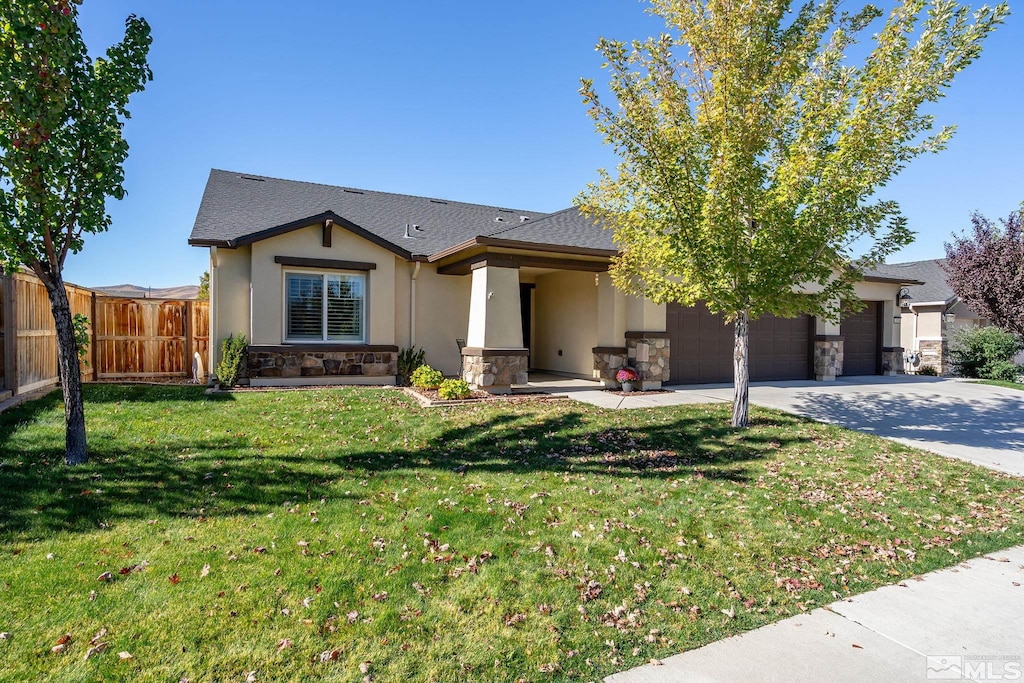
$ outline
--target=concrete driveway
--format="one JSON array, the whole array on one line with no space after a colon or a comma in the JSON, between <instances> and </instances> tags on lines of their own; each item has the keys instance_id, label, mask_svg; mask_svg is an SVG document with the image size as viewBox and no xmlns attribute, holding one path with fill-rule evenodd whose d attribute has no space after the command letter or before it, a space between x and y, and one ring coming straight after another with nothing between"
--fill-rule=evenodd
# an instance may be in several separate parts
<instances>
[{"instance_id":1,"label":"concrete driveway","mask_svg":"<svg viewBox=\"0 0 1024 683\"><path fill-rule=\"evenodd\" d=\"M841 378L831 383L801 381L752 383L749 397L755 405L787 411L814 419L868 432L913 446L1019 476L1024 476L1024 391L953 379L914 376ZM732 385L707 385L676 387L669 393L622 396L603 391L594 382L560 379L547 386L538 383L537 388L565 394L577 400L608 408L645 408L693 403L732 402Z\"/></svg>"},{"instance_id":2,"label":"concrete driveway","mask_svg":"<svg viewBox=\"0 0 1024 683\"><path fill-rule=\"evenodd\" d=\"M868 432L909 445L1019 476L1024 476L1024 391L959 380L909 376L841 378L834 383L763 383L751 388L751 401L758 405L787 411L818 420Z\"/></svg>"}]
</instances>

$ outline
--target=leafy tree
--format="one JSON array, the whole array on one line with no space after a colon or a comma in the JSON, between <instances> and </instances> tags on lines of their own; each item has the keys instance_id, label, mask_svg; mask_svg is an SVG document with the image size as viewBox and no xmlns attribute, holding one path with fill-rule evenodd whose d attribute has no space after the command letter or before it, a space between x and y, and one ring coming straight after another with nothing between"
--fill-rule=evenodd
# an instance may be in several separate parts
<instances>
[{"instance_id":1,"label":"leafy tree","mask_svg":"<svg viewBox=\"0 0 1024 683\"><path fill-rule=\"evenodd\" d=\"M66 460L70 465L87 461L86 433L75 330L62 275L66 256L82 250L85 235L105 231L111 222L104 205L107 197L124 197L122 166L129 149L121 133L130 95L143 89L152 76L146 60L151 41L149 24L133 15L127 18L124 40L109 49L104 58L90 59L78 25L78 1L0 0L0 266L10 271L25 265L45 284L56 326L59 368L66 414Z\"/></svg>"},{"instance_id":2,"label":"leafy tree","mask_svg":"<svg viewBox=\"0 0 1024 683\"><path fill-rule=\"evenodd\" d=\"M1024 203L1020 210L1012 213L998 225L979 213L972 214L972 234L955 236L953 242L945 244L947 259L944 265L951 288L970 310L989 319L996 325L1024 338Z\"/></svg>"},{"instance_id":3,"label":"leafy tree","mask_svg":"<svg viewBox=\"0 0 1024 683\"><path fill-rule=\"evenodd\" d=\"M199 285L197 295L197 299L202 300L209 300L210 297L209 292L210 276L208 271L205 271L200 277Z\"/></svg>"},{"instance_id":4,"label":"leafy tree","mask_svg":"<svg viewBox=\"0 0 1024 683\"><path fill-rule=\"evenodd\" d=\"M1024 340L1010 332L994 326L961 329L954 334L950 346L950 354L954 372L960 377L1016 381L1021 373L1021 368L1014 363L1014 357L1024 349Z\"/></svg>"},{"instance_id":5,"label":"leafy tree","mask_svg":"<svg viewBox=\"0 0 1024 683\"><path fill-rule=\"evenodd\" d=\"M759 316L812 314L837 321L842 301L855 301L852 288L864 269L913 240L896 202L877 199L873 194L917 155L942 149L953 133L952 127L933 132L933 117L919 112L922 104L940 99L955 75L980 54L982 41L1009 12L1006 4L971 12L949 0L902 0L885 19L875 6L840 13L840 0L811 1L790 10L791 1L652 0L652 12L665 20L669 33L629 44L602 38L597 47L610 74L609 89L616 105L606 105L591 79L583 79L580 91L598 131L621 159L614 174L602 169L598 180L577 199L583 210L613 229L620 251L611 271L617 287L660 303L706 300L709 308L735 324L733 425L748 424L748 324ZM858 64L853 47L866 31L878 29L869 52Z\"/></svg>"}]
</instances>

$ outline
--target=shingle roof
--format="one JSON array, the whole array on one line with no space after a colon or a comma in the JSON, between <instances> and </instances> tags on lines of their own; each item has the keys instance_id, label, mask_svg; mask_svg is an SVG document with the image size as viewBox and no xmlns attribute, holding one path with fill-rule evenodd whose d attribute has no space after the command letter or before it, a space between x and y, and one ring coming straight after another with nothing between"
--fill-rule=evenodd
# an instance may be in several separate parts
<instances>
[{"instance_id":1,"label":"shingle roof","mask_svg":"<svg viewBox=\"0 0 1024 683\"><path fill-rule=\"evenodd\" d=\"M604 229L592 219L583 215L576 207L559 211L538 219L533 219L490 233L488 237L541 244L616 251L617 247L613 240L611 231Z\"/></svg>"},{"instance_id":2,"label":"shingle roof","mask_svg":"<svg viewBox=\"0 0 1024 683\"><path fill-rule=\"evenodd\" d=\"M430 255L480 236L503 231L513 225L520 226L523 215L532 221L545 217L543 212L510 209L437 199L257 176L215 169L211 172L190 238L192 244L226 244L316 216L332 212L392 245L399 251L417 255ZM552 244L560 244L555 234L561 223L545 236ZM418 225L422 231L412 231L413 238L405 238L407 224ZM574 239L579 238L578 227L572 234Z\"/></svg>"},{"instance_id":3,"label":"shingle roof","mask_svg":"<svg viewBox=\"0 0 1024 683\"><path fill-rule=\"evenodd\" d=\"M883 276L923 282L925 284L909 286L909 290L914 302L920 303L929 302L940 302L949 303L956 297L952 289L948 284L946 272L942 269L943 259L931 259L931 260L879 265L875 270Z\"/></svg>"}]
</instances>

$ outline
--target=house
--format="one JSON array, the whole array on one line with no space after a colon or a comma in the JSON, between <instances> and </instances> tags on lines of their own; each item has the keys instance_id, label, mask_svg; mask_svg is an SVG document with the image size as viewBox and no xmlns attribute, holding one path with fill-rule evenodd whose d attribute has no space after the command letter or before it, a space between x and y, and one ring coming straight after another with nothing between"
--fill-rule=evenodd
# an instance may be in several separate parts
<instances>
[{"instance_id":1,"label":"house","mask_svg":"<svg viewBox=\"0 0 1024 683\"><path fill-rule=\"evenodd\" d=\"M395 381L399 347L425 348L427 362L448 375L462 374L473 386L499 392L527 381L528 370L539 370L612 383L615 371L625 365L638 369L643 387L732 381L732 330L703 306L662 305L625 295L613 287L607 270L616 250L610 234L572 208L551 214L287 180L215 170L210 175L189 243L209 249L212 337L210 367L214 369L221 339L239 331L249 336L248 377L253 385L350 383L387 385ZM763 317L751 325L751 380L819 379L898 372L902 363L897 296L906 279L874 273L855 287L866 308L837 325L806 316L794 319Z\"/></svg>"},{"instance_id":2,"label":"house","mask_svg":"<svg viewBox=\"0 0 1024 683\"><path fill-rule=\"evenodd\" d=\"M951 372L949 345L952 336L957 330L988 325L989 321L971 310L958 298L947 282L947 274L943 268L944 258L878 266L877 270L888 277L920 281L922 284L907 286L908 299L904 299L902 307L901 344L906 351L908 372L917 372L926 367L934 368L941 376ZM1017 358L1020 363L1024 358Z\"/></svg>"}]
</instances>

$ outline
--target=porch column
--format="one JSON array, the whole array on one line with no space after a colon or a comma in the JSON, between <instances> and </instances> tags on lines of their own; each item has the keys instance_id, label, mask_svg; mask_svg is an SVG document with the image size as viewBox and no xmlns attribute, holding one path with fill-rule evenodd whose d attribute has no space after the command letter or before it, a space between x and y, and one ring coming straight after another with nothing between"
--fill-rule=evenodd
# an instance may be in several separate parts
<instances>
[{"instance_id":1,"label":"porch column","mask_svg":"<svg viewBox=\"0 0 1024 683\"><path fill-rule=\"evenodd\" d=\"M882 301L882 374L886 376L893 376L905 373L903 351L901 344L901 310L896 299Z\"/></svg>"},{"instance_id":2,"label":"porch column","mask_svg":"<svg viewBox=\"0 0 1024 683\"><path fill-rule=\"evenodd\" d=\"M625 335L627 354L627 364L634 368L640 376L640 390L657 390L670 379L670 340L667 331L667 306L644 299L629 297L627 301L627 329Z\"/></svg>"},{"instance_id":3,"label":"porch column","mask_svg":"<svg viewBox=\"0 0 1024 683\"><path fill-rule=\"evenodd\" d=\"M597 346L592 349L594 360L593 377L600 380L606 387L616 387L615 373L627 364L627 351L625 338L627 313L626 306L626 296L613 286L610 274L606 272L595 275L598 291L598 298L596 315L597 323Z\"/></svg>"},{"instance_id":4,"label":"porch column","mask_svg":"<svg viewBox=\"0 0 1024 683\"><path fill-rule=\"evenodd\" d=\"M815 318L815 334L813 364L815 379L819 381L835 381L837 376L842 375L843 365L844 343L839 324L830 322L821 318Z\"/></svg>"},{"instance_id":5,"label":"porch column","mask_svg":"<svg viewBox=\"0 0 1024 683\"><path fill-rule=\"evenodd\" d=\"M518 268L483 266L472 271L471 299L467 345L463 350L463 377L472 388L497 393L510 393L512 385L527 384L528 352L523 342Z\"/></svg>"}]
</instances>

